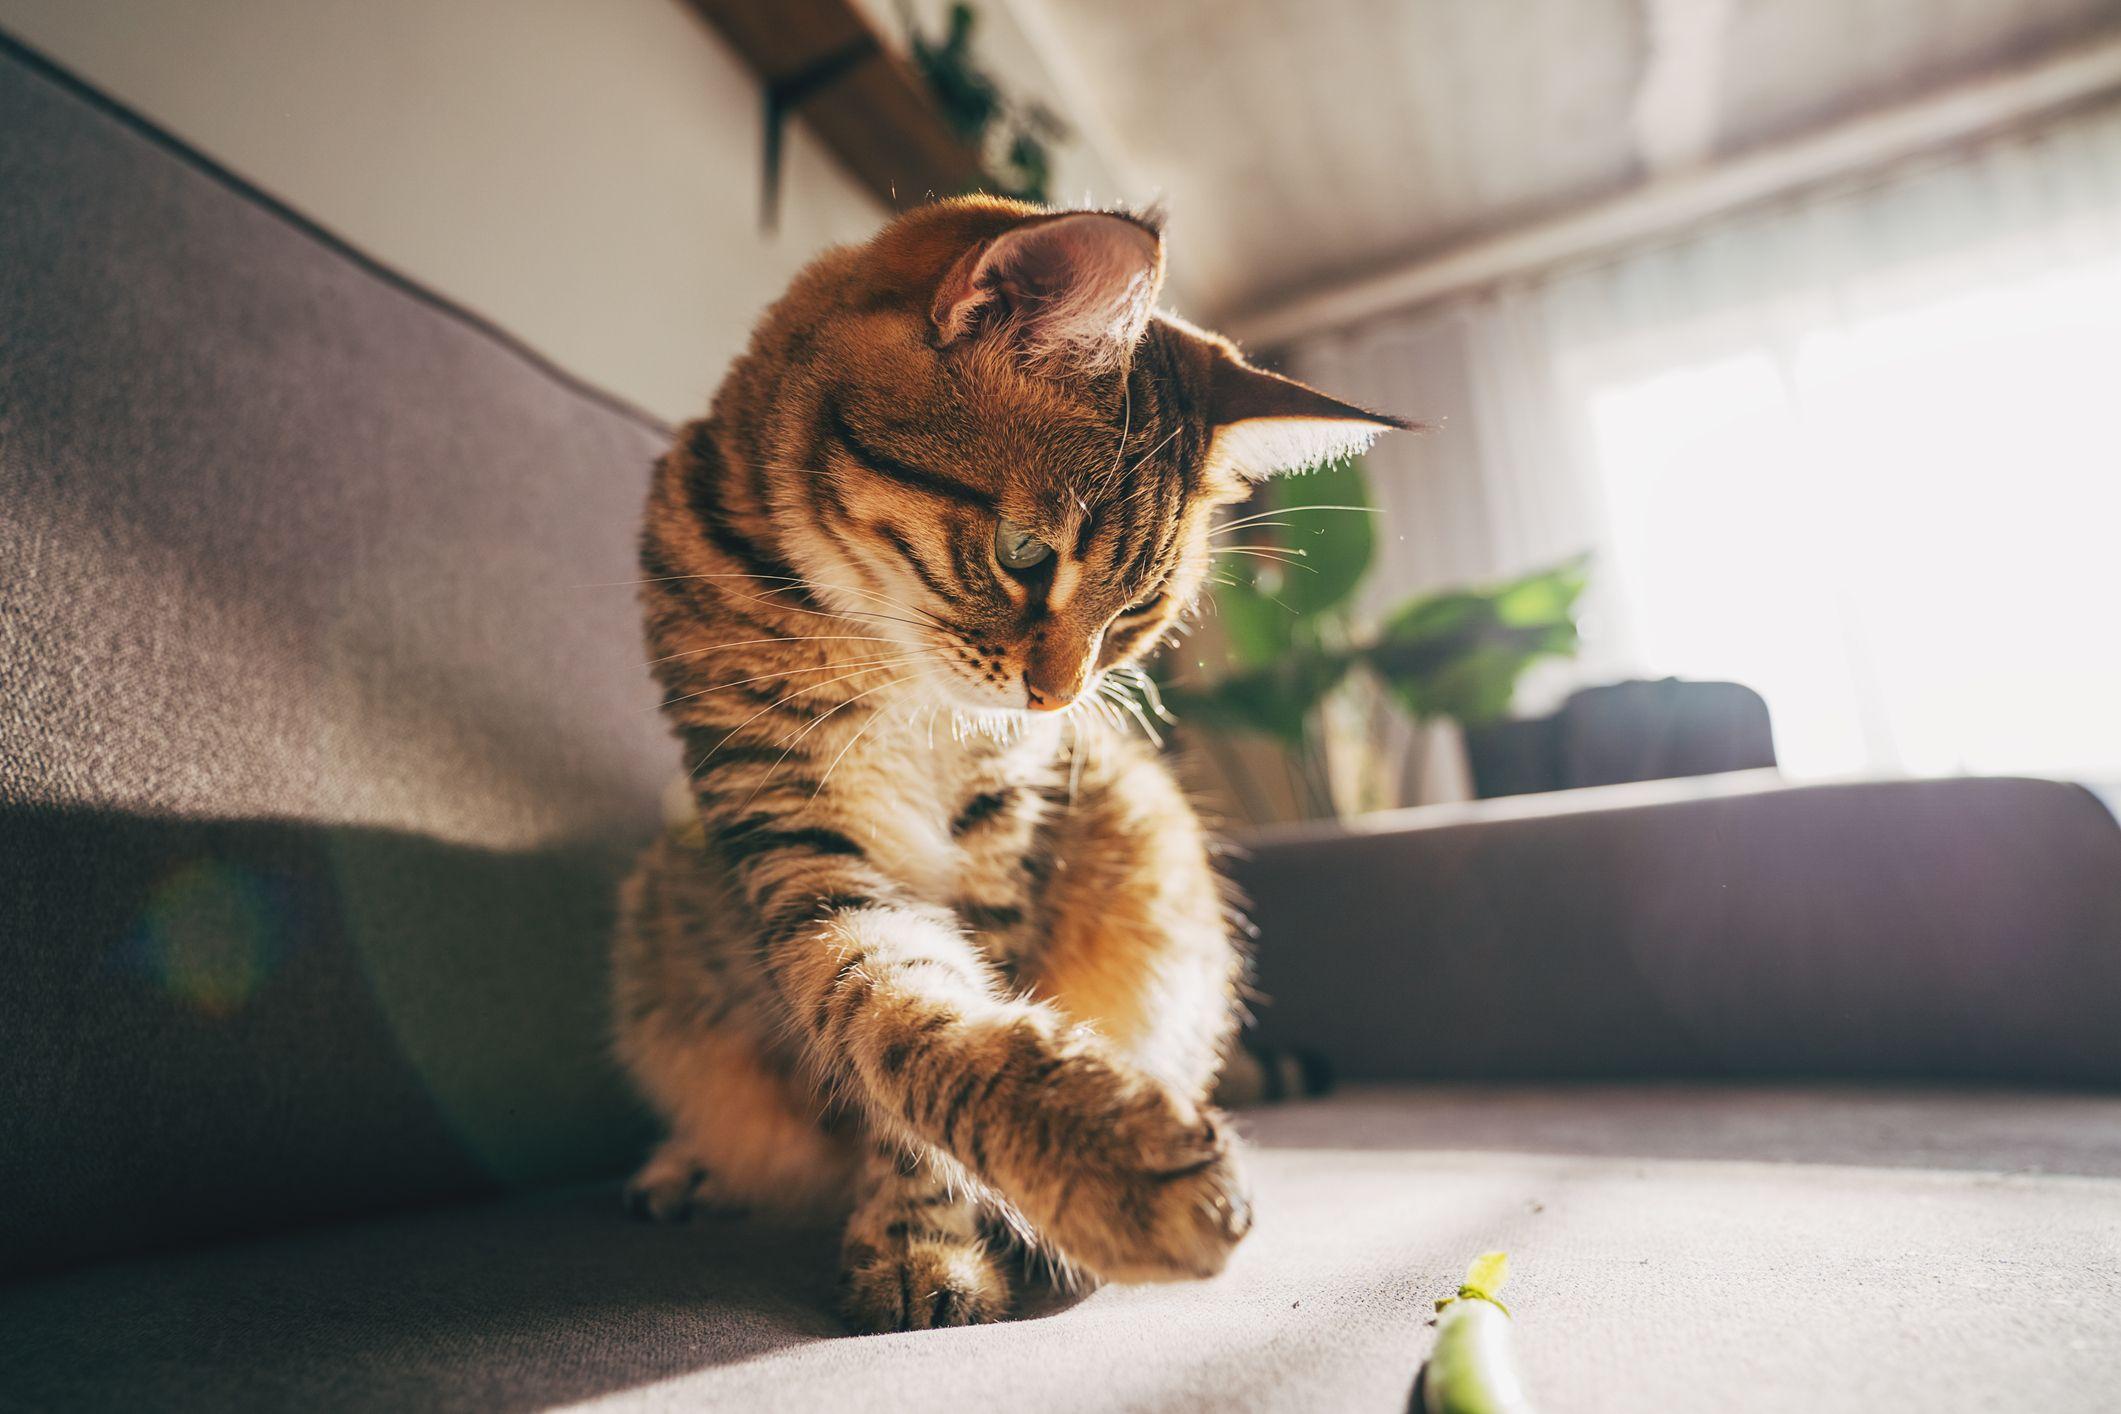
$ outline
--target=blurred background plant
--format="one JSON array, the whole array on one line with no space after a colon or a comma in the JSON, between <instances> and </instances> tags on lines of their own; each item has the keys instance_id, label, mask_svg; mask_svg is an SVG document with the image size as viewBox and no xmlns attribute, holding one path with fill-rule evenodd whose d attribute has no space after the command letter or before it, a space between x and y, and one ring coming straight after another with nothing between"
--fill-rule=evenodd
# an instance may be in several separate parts
<instances>
[{"instance_id":1,"label":"blurred background plant","mask_svg":"<svg viewBox=\"0 0 2121 1414\"><path fill-rule=\"evenodd\" d=\"M989 178L982 188L996 194L1043 204L1048 202L1052 168L1051 145L1065 141L1069 131L1056 115L1039 103L1012 103L989 71L981 66L972 48L979 15L970 3L952 4L941 36L923 34L909 11L902 12L914 65L925 79L943 115L962 140L978 151Z\"/></svg>"},{"instance_id":2,"label":"blurred background plant","mask_svg":"<svg viewBox=\"0 0 2121 1414\"><path fill-rule=\"evenodd\" d=\"M1306 816L1349 815L1400 803L1403 767L1389 738L1393 716L1477 726L1506 714L1524 671L1541 658L1574 656L1579 642L1575 611L1587 564L1580 556L1504 583L1419 596L1380 614L1364 612L1359 593L1371 567L1377 527L1361 459L1350 458L1268 483L1249 511L1220 528L1223 545L1211 575L1222 661L1196 655L1178 672L1167 660L1155 684L1172 719L1207 751L1247 814L1259 822L1276 816L1260 768L1283 775L1298 812Z\"/></svg>"}]
</instances>

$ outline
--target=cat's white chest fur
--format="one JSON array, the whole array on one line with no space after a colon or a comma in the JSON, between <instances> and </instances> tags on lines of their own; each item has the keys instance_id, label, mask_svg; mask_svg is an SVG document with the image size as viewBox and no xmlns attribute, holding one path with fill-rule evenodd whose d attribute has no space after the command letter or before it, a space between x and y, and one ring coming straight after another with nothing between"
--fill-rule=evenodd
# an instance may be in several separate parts
<instances>
[{"instance_id":1,"label":"cat's white chest fur","mask_svg":"<svg viewBox=\"0 0 2121 1414\"><path fill-rule=\"evenodd\" d=\"M1061 743L1061 725L1049 718L1024 718L987 733L944 716L921 713L911 718L878 723L852 743L833 769L834 792L844 801L857 799L871 803L854 835L874 861L921 895L942 900L955 897L970 861L950 826L970 797L998 781L1030 782L1049 769Z\"/></svg>"},{"instance_id":2,"label":"cat's white chest fur","mask_svg":"<svg viewBox=\"0 0 2121 1414\"><path fill-rule=\"evenodd\" d=\"M991 733L923 714L908 722L880 726L855 744L837 770L858 777L861 797L876 803L862 843L877 861L926 897L955 898L969 863L963 843L952 835L952 822L973 795L1001 780L1027 784L1048 771L1061 743L1061 725L1050 718L1023 718Z\"/></svg>"},{"instance_id":3,"label":"cat's white chest fur","mask_svg":"<svg viewBox=\"0 0 2121 1414\"><path fill-rule=\"evenodd\" d=\"M946 713L920 713L890 721L854 723L817 748L818 759L828 763L834 797L839 803L865 802L860 820L852 829L844 816L833 823L858 840L871 859L924 897L954 898L967 872L981 864L967 853L978 847L955 838L950 825L972 796L1000 782L1035 789L1051 777L1056 759L1063 757L1067 724L1051 716L1024 716L988 729L954 720ZM697 818L690 776L674 775L663 793L666 822L674 827L690 824Z\"/></svg>"}]
</instances>

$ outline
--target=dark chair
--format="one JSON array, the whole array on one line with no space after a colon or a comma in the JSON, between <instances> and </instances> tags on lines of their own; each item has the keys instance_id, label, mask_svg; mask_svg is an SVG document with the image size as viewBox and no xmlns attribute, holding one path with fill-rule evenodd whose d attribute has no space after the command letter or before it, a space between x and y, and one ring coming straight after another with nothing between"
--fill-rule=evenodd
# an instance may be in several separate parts
<instances>
[{"instance_id":1,"label":"dark chair","mask_svg":"<svg viewBox=\"0 0 2121 1414\"><path fill-rule=\"evenodd\" d=\"M1776 760L1767 705L1758 693L1737 683L1667 679L1659 681L1632 681L1579 690L1556 713L1540 718L1510 720L1468 730L1465 738L1478 796L1485 798L1774 767Z\"/></svg>"}]
</instances>

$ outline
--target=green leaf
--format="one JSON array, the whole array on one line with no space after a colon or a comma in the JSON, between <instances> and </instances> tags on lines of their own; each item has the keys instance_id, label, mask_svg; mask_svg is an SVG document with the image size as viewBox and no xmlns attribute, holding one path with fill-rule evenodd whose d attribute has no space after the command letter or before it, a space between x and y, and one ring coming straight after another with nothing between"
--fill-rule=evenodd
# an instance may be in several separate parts
<instances>
[{"instance_id":1,"label":"green leaf","mask_svg":"<svg viewBox=\"0 0 2121 1414\"><path fill-rule=\"evenodd\" d=\"M1227 550L1216 563L1220 578L1231 581L1213 592L1231 662L1246 669L1270 666L1298 646L1318 643L1320 623L1351 598L1370 566L1376 535L1361 461L1350 458L1270 482L1249 505L1261 523L1246 535L1246 544Z\"/></svg>"},{"instance_id":2,"label":"green leaf","mask_svg":"<svg viewBox=\"0 0 2121 1414\"><path fill-rule=\"evenodd\" d=\"M1271 542L1300 553L1283 574L1280 598L1303 616L1335 609L1351 598L1372 563L1375 537L1374 517L1365 510L1309 510L1305 507L1371 507L1363 465L1359 458L1351 457L1271 481L1262 498L1265 509L1280 513L1270 517L1289 524L1271 527Z\"/></svg>"},{"instance_id":3,"label":"green leaf","mask_svg":"<svg viewBox=\"0 0 2121 1414\"><path fill-rule=\"evenodd\" d=\"M1174 685L1164 689L1165 704L1182 722L1259 732L1293 746L1302 744L1308 714L1328 692L1342 680L1353 665L1353 654L1295 648L1273 664L1233 675L1206 687Z\"/></svg>"},{"instance_id":4,"label":"green leaf","mask_svg":"<svg viewBox=\"0 0 2121 1414\"><path fill-rule=\"evenodd\" d=\"M1472 1289L1492 1300L1502 1289L1508 1278L1508 1254L1502 1251L1492 1251L1480 1255L1469 1266L1463 1285Z\"/></svg>"},{"instance_id":5,"label":"green leaf","mask_svg":"<svg viewBox=\"0 0 2121 1414\"><path fill-rule=\"evenodd\" d=\"M1231 577L1237 582L1217 587L1212 598L1231 661L1243 668L1263 667L1278 660L1293 646L1300 616L1275 592L1270 593L1247 568L1241 567ZM1229 560L1247 559L1233 555Z\"/></svg>"},{"instance_id":6,"label":"green leaf","mask_svg":"<svg viewBox=\"0 0 2121 1414\"><path fill-rule=\"evenodd\" d=\"M1573 609L1584 584L1584 561L1579 558L1491 589L1452 592L1410 602L1390 617L1363 658L1417 719L1448 718L1471 724L1491 720L1506 712L1522 672L1540 657L1573 655L1579 643Z\"/></svg>"},{"instance_id":7,"label":"green leaf","mask_svg":"<svg viewBox=\"0 0 2121 1414\"><path fill-rule=\"evenodd\" d=\"M1494 600L1498 617L1505 623L1520 626L1539 626L1572 619L1575 604L1585 586L1587 559L1579 556L1549 569L1528 576L1494 591Z\"/></svg>"},{"instance_id":8,"label":"green leaf","mask_svg":"<svg viewBox=\"0 0 2121 1414\"><path fill-rule=\"evenodd\" d=\"M1380 642L1409 644L1445 640L1451 635L1463 632L1486 612L1485 602L1480 595L1468 592L1448 592L1409 602L1389 618L1380 633Z\"/></svg>"}]
</instances>

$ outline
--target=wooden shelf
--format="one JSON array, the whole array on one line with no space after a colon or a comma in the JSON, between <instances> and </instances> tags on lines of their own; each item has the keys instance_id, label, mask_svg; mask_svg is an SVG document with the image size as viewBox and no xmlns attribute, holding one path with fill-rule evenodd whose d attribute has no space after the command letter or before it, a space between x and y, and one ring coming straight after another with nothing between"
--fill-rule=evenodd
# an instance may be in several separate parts
<instances>
[{"instance_id":1,"label":"wooden shelf","mask_svg":"<svg viewBox=\"0 0 2121 1414\"><path fill-rule=\"evenodd\" d=\"M930 97L924 80L887 45L866 17L850 0L689 0L758 73L768 92L833 66L838 72L790 100L787 112L806 123L857 179L893 209L903 209L932 195L948 195L978 186L986 177L978 154L959 139Z\"/></svg>"}]
</instances>

